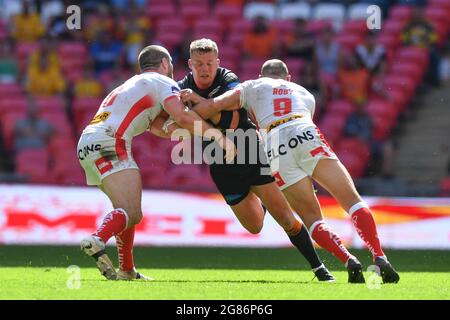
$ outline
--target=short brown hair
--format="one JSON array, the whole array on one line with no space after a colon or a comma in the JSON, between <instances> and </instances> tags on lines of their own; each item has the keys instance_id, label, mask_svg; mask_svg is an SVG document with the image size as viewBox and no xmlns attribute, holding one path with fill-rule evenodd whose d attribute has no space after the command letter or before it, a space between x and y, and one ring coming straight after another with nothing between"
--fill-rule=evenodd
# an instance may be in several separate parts
<instances>
[{"instance_id":1,"label":"short brown hair","mask_svg":"<svg viewBox=\"0 0 450 320\"><path fill-rule=\"evenodd\" d=\"M214 52L217 56L218 54L218 48L217 44L213 40L204 38L196 40L195 40L191 42L190 47L190 55L191 55L196 52L201 53L199 54L210 52Z\"/></svg>"},{"instance_id":2,"label":"short brown hair","mask_svg":"<svg viewBox=\"0 0 450 320\"><path fill-rule=\"evenodd\" d=\"M276 59L270 59L272 60L267 60L263 65L261 69L261 74L263 77L278 78L286 78L289 74L288 69L286 65L283 61Z\"/></svg>"},{"instance_id":3,"label":"short brown hair","mask_svg":"<svg viewBox=\"0 0 450 320\"><path fill-rule=\"evenodd\" d=\"M163 58L165 58L169 61L171 61L171 56L167 49L161 46L157 45L151 45L142 49L138 57L138 61L139 65L141 71L152 69L158 69L160 66Z\"/></svg>"}]
</instances>

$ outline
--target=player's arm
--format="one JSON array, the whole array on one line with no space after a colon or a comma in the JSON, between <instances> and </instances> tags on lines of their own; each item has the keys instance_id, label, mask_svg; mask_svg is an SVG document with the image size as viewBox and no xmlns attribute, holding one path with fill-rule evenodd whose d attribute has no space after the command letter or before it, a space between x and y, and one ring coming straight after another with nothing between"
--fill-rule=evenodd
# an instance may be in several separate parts
<instances>
[{"instance_id":1,"label":"player's arm","mask_svg":"<svg viewBox=\"0 0 450 320\"><path fill-rule=\"evenodd\" d=\"M208 119L218 113L222 111L230 111L237 110L241 108L240 103L240 90L231 90L224 93L220 96L212 99L206 99L199 102L193 109L196 113L200 115L204 119Z\"/></svg>"},{"instance_id":2,"label":"player's arm","mask_svg":"<svg viewBox=\"0 0 450 320\"><path fill-rule=\"evenodd\" d=\"M170 138L172 133L177 129L180 128L176 123L170 124L167 129L167 134L163 127L168 119L168 116L160 115L158 117L154 119L150 126L150 132L155 135L162 138Z\"/></svg>"},{"instance_id":3,"label":"player's arm","mask_svg":"<svg viewBox=\"0 0 450 320\"><path fill-rule=\"evenodd\" d=\"M181 127L189 130L191 134L203 136L209 139L214 139L226 153L226 158L228 162L233 161L236 151L234 143L223 135L219 130L214 128L210 125L201 119L199 115L193 111L185 107L178 95L173 95L166 99L163 104L165 110L176 123ZM194 126L196 122L201 122L201 125Z\"/></svg>"}]
</instances>

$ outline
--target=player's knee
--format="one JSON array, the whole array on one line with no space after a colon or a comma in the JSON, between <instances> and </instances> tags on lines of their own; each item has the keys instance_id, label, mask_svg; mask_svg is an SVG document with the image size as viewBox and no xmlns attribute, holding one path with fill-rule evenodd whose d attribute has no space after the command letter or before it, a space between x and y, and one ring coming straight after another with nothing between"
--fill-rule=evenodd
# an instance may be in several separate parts
<instances>
[{"instance_id":1,"label":"player's knee","mask_svg":"<svg viewBox=\"0 0 450 320\"><path fill-rule=\"evenodd\" d=\"M256 234L255 235L260 233L263 227L263 222L255 224L245 226L246 230L252 234Z\"/></svg>"},{"instance_id":2,"label":"player's knee","mask_svg":"<svg viewBox=\"0 0 450 320\"><path fill-rule=\"evenodd\" d=\"M129 218L128 225L129 227L132 226L139 224L142 221L143 217L142 211L138 210L134 210L129 213Z\"/></svg>"}]
</instances>

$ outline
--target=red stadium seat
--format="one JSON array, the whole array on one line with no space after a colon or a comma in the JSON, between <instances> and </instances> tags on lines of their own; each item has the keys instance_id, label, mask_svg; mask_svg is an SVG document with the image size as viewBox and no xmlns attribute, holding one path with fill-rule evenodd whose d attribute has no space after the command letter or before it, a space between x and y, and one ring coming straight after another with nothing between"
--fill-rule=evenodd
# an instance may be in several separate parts
<instances>
[{"instance_id":1,"label":"red stadium seat","mask_svg":"<svg viewBox=\"0 0 450 320\"><path fill-rule=\"evenodd\" d=\"M72 127L64 113L51 113L47 112L41 114L41 117L46 120L52 125L59 135L70 136L72 133Z\"/></svg>"},{"instance_id":2,"label":"red stadium seat","mask_svg":"<svg viewBox=\"0 0 450 320\"><path fill-rule=\"evenodd\" d=\"M341 136L347 117L342 114L338 112L332 112L330 111L323 116L320 122L319 127L321 131L324 135L327 140L330 144L330 145L334 146Z\"/></svg>"},{"instance_id":3,"label":"red stadium seat","mask_svg":"<svg viewBox=\"0 0 450 320\"><path fill-rule=\"evenodd\" d=\"M76 56L82 58L86 57L88 52L85 44L81 42L75 41L64 41L59 44L58 49L58 54L60 57L69 56Z\"/></svg>"},{"instance_id":4,"label":"red stadium seat","mask_svg":"<svg viewBox=\"0 0 450 320\"><path fill-rule=\"evenodd\" d=\"M23 96L23 90L22 86L18 83L0 83L0 99L3 99L9 97L19 97Z\"/></svg>"},{"instance_id":5,"label":"red stadium seat","mask_svg":"<svg viewBox=\"0 0 450 320\"><path fill-rule=\"evenodd\" d=\"M35 100L37 106L39 110L39 112L44 113L50 112L56 114L65 114L65 108L64 103L60 97L36 97Z\"/></svg>"},{"instance_id":6,"label":"red stadium seat","mask_svg":"<svg viewBox=\"0 0 450 320\"><path fill-rule=\"evenodd\" d=\"M85 123L86 119L88 118L92 119L96 113L100 106L102 101L101 99L93 98L78 98L73 101L73 107L74 119L77 126L78 130L83 129L81 128L90 122Z\"/></svg>"},{"instance_id":7,"label":"red stadium seat","mask_svg":"<svg viewBox=\"0 0 450 320\"><path fill-rule=\"evenodd\" d=\"M15 160L16 172L27 177L30 182L39 182L43 183L52 182L51 176L49 172L49 155L47 149L25 149L17 152Z\"/></svg>"},{"instance_id":8,"label":"red stadium seat","mask_svg":"<svg viewBox=\"0 0 450 320\"><path fill-rule=\"evenodd\" d=\"M235 33L238 32L244 34L251 29L254 23L253 21L243 18L240 19L235 21L234 21L231 27L231 33Z\"/></svg>"},{"instance_id":9,"label":"red stadium seat","mask_svg":"<svg viewBox=\"0 0 450 320\"><path fill-rule=\"evenodd\" d=\"M388 34L397 36L400 35L401 32L405 25L405 21L389 19L383 23L383 27L381 31L381 34Z\"/></svg>"},{"instance_id":10,"label":"red stadium seat","mask_svg":"<svg viewBox=\"0 0 450 320\"><path fill-rule=\"evenodd\" d=\"M153 1L152 0L146 8L146 15L150 17L153 21L157 21L176 16L176 9L173 3L171 2L166 1L159 3L153 3Z\"/></svg>"},{"instance_id":11,"label":"red stadium seat","mask_svg":"<svg viewBox=\"0 0 450 320\"><path fill-rule=\"evenodd\" d=\"M19 67L22 72L25 70L27 65L28 59L32 54L34 52L38 50L39 48L39 43L37 42L19 42L16 46L16 55L19 63Z\"/></svg>"},{"instance_id":12,"label":"red stadium seat","mask_svg":"<svg viewBox=\"0 0 450 320\"><path fill-rule=\"evenodd\" d=\"M425 19L429 21L429 22L440 21L448 24L448 13L445 9L444 11L441 6L428 6L425 8L424 15Z\"/></svg>"},{"instance_id":13,"label":"red stadium seat","mask_svg":"<svg viewBox=\"0 0 450 320\"><path fill-rule=\"evenodd\" d=\"M366 20L351 20L346 22L345 22L341 31L342 34L352 34L362 36L364 36L368 31Z\"/></svg>"},{"instance_id":14,"label":"red stadium seat","mask_svg":"<svg viewBox=\"0 0 450 320\"><path fill-rule=\"evenodd\" d=\"M71 166L70 167L66 167L64 172L56 178L57 182L65 185L69 185L82 186L86 185L86 177L84 172L80 165L75 162L77 161L73 161Z\"/></svg>"},{"instance_id":15,"label":"red stadium seat","mask_svg":"<svg viewBox=\"0 0 450 320\"><path fill-rule=\"evenodd\" d=\"M388 74L383 80L384 86L386 90L390 90L396 88L401 89L407 94L408 98L411 98L414 94L414 92L416 85L415 81L409 77L392 74Z\"/></svg>"},{"instance_id":16,"label":"red stadium seat","mask_svg":"<svg viewBox=\"0 0 450 320\"><path fill-rule=\"evenodd\" d=\"M157 33L155 38L155 42L160 43L170 51L174 50L175 47L184 41L184 37L185 37L183 33L170 30L163 31L161 30Z\"/></svg>"},{"instance_id":17,"label":"red stadium seat","mask_svg":"<svg viewBox=\"0 0 450 320\"><path fill-rule=\"evenodd\" d=\"M156 29L156 34L175 34L173 33L183 34L187 29L187 27L183 20L177 18L171 17L170 19L166 19L158 21L158 22L155 29Z\"/></svg>"},{"instance_id":18,"label":"red stadium seat","mask_svg":"<svg viewBox=\"0 0 450 320\"><path fill-rule=\"evenodd\" d=\"M254 78L258 78L259 74L260 74L261 68L266 59L253 58L253 59L248 60L244 60L241 65L242 65L242 71L244 71L255 75Z\"/></svg>"},{"instance_id":19,"label":"red stadium seat","mask_svg":"<svg viewBox=\"0 0 450 320\"><path fill-rule=\"evenodd\" d=\"M198 19L201 18L209 16L210 14L209 8L207 4L203 2L197 2L199 3L186 4L181 6L180 14L187 26L192 27L193 27Z\"/></svg>"},{"instance_id":20,"label":"red stadium seat","mask_svg":"<svg viewBox=\"0 0 450 320\"><path fill-rule=\"evenodd\" d=\"M361 44L364 40L364 39L361 35L353 34L349 34L341 33L336 36L335 39L336 42L345 48L350 50L354 50L357 45Z\"/></svg>"},{"instance_id":21,"label":"red stadium seat","mask_svg":"<svg viewBox=\"0 0 450 320\"><path fill-rule=\"evenodd\" d=\"M370 147L367 143L358 138L354 137L354 138L347 137L340 140L337 147L335 150L338 155L345 153L349 153L357 156L361 158L362 162L368 162L371 156Z\"/></svg>"},{"instance_id":22,"label":"red stadium seat","mask_svg":"<svg viewBox=\"0 0 450 320\"><path fill-rule=\"evenodd\" d=\"M375 100L368 101L365 107L366 111L372 116L382 116L386 118L387 119L396 119L399 113L399 109L397 109L395 105L391 102L380 99L373 99Z\"/></svg>"},{"instance_id":23,"label":"red stadium seat","mask_svg":"<svg viewBox=\"0 0 450 320\"><path fill-rule=\"evenodd\" d=\"M346 152L342 153L337 154L340 160L347 169L352 178L355 179L359 178L363 176L368 164L368 163L361 159L358 155L350 153L344 153Z\"/></svg>"},{"instance_id":24,"label":"red stadium seat","mask_svg":"<svg viewBox=\"0 0 450 320\"><path fill-rule=\"evenodd\" d=\"M219 48L219 58L221 59L234 60L238 61L241 54L241 48L239 47L224 46L221 48Z\"/></svg>"},{"instance_id":25,"label":"red stadium seat","mask_svg":"<svg viewBox=\"0 0 450 320\"><path fill-rule=\"evenodd\" d=\"M242 17L242 9L240 6L221 3L217 3L215 7L213 13L213 17L217 18L222 24L226 30L232 27L235 21L235 20L243 18Z\"/></svg>"},{"instance_id":26,"label":"red stadium seat","mask_svg":"<svg viewBox=\"0 0 450 320\"><path fill-rule=\"evenodd\" d=\"M446 176L448 177L443 178L440 183L439 186L439 196L444 197L450 197L450 176Z\"/></svg>"},{"instance_id":27,"label":"red stadium seat","mask_svg":"<svg viewBox=\"0 0 450 320\"><path fill-rule=\"evenodd\" d=\"M19 113L25 115L26 115L28 107L28 103L26 99L21 95L22 96L4 97L2 96L0 99L0 120L8 113Z\"/></svg>"},{"instance_id":28,"label":"red stadium seat","mask_svg":"<svg viewBox=\"0 0 450 320\"><path fill-rule=\"evenodd\" d=\"M303 71L307 62L304 60L300 58L298 58L288 57L284 59L284 61L286 64L291 75L300 75Z\"/></svg>"},{"instance_id":29,"label":"red stadium seat","mask_svg":"<svg viewBox=\"0 0 450 320\"><path fill-rule=\"evenodd\" d=\"M424 66L410 61L400 60L394 60L394 61L390 67L390 72L397 75L405 76L409 77L415 81L416 85L418 85L422 80L423 75L425 71L425 70Z\"/></svg>"},{"instance_id":30,"label":"red stadium seat","mask_svg":"<svg viewBox=\"0 0 450 320\"><path fill-rule=\"evenodd\" d=\"M350 102L346 100L336 100L332 101L327 104L327 108L328 112L339 113L346 117L350 115L355 109L355 106Z\"/></svg>"},{"instance_id":31,"label":"red stadium seat","mask_svg":"<svg viewBox=\"0 0 450 320\"><path fill-rule=\"evenodd\" d=\"M26 112L9 112L3 116L1 129L2 129L4 145L6 150L11 150L13 145L14 135L14 131L15 125L17 121L18 120L26 117Z\"/></svg>"},{"instance_id":32,"label":"red stadium seat","mask_svg":"<svg viewBox=\"0 0 450 320\"><path fill-rule=\"evenodd\" d=\"M76 143L74 139L71 135L54 135L51 139L49 143L48 150L50 154L53 158L67 158L67 153L72 159L69 161L73 161L73 149L74 151L76 147Z\"/></svg>"},{"instance_id":33,"label":"red stadium seat","mask_svg":"<svg viewBox=\"0 0 450 320\"><path fill-rule=\"evenodd\" d=\"M272 20L271 22L271 26L274 26L278 32L278 33L282 35L283 34L293 32L295 29L296 28L294 20Z\"/></svg>"},{"instance_id":34,"label":"red stadium seat","mask_svg":"<svg viewBox=\"0 0 450 320\"><path fill-rule=\"evenodd\" d=\"M392 20L400 21L404 22L409 20L412 17L413 9L411 6L407 5L395 5L390 8L389 13L389 19Z\"/></svg>"},{"instance_id":35,"label":"red stadium seat","mask_svg":"<svg viewBox=\"0 0 450 320\"><path fill-rule=\"evenodd\" d=\"M234 59L228 59L220 58L220 66L233 71L233 72L237 72L238 65L238 61Z\"/></svg>"},{"instance_id":36,"label":"red stadium seat","mask_svg":"<svg viewBox=\"0 0 450 320\"><path fill-rule=\"evenodd\" d=\"M374 127L373 132L373 138L378 141L382 141L391 135L391 132L396 122L396 120L386 118L382 115L371 116L373 123Z\"/></svg>"},{"instance_id":37,"label":"red stadium seat","mask_svg":"<svg viewBox=\"0 0 450 320\"><path fill-rule=\"evenodd\" d=\"M388 51L393 50L395 50L400 44L400 36L395 34L383 33L377 37L377 43L383 45Z\"/></svg>"},{"instance_id":38,"label":"red stadium seat","mask_svg":"<svg viewBox=\"0 0 450 320\"><path fill-rule=\"evenodd\" d=\"M217 34L218 38L222 36L223 28L223 24L219 23L221 22L214 18L206 18L208 19L203 19L199 20L195 23L194 32L195 33L203 33L201 32L213 33Z\"/></svg>"},{"instance_id":39,"label":"red stadium seat","mask_svg":"<svg viewBox=\"0 0 450 320\"><path fill-rule=\"evenodd\" d=\"M428 64L428 53L427 49L423 48L415 47L404 47L400 48L395 56L395 59L401 61L414 62L412 63L418 64L426 68Z\"/></svg>"},{"instance_id":40,"label":"red stadium seat","mask_svg":"<svg viewBox=\"0 0 450 320\"><path fill-rule=\"evenodd\" d=\"M189 69L176 68L174 71L174 79L176 79L178 81L184 78L190 71Z\"/></svg>"},{"instance_id":41,"label":"red stadium seat","mask_svg":"<svg viewBox=\"0 0 450 320\"><path fill-rule=\"evenodd\" d=\"M309 20L307 23L306 30L313 33L318 34L326 30L328 30L332 28L333 26L330 20Z\"/></svg>"}]
</instances>

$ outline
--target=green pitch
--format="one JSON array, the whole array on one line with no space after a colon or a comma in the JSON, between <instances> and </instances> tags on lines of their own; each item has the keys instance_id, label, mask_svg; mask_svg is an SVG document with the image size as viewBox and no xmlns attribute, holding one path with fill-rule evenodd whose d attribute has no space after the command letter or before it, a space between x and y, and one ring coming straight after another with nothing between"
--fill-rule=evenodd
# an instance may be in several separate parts
<instances>
[{"instance_id":1,"label":"green pitch","mask_svg":"<svg viewBox=\"0 0 450 320\"><path fill-rule=\"evenodd\" d=\"M402 278L398 284L378 285L379 278L365 271L366 280L371 284L348 284L346 272L336 259L322 251L318 252L337 279L337 283L320 283L313 279L313 273L309 271L305 262L294 249L178 248L135 248L135 257L139 272L157 279L152 283L136 282L120 282L106 281L99 273L90 258L86 257L76 247L26 246L0 246L0 299L197 299L201 300L214 299L222 300L227 299L450 299L450 251L386 251ZM351 250L367 268L371 261L366 251ZM115 248L108 247L109 255L117 266ZM77 279L77 269L67 269L71 264L79 267L79 283Z\"/></svg>"}]
</instances>

